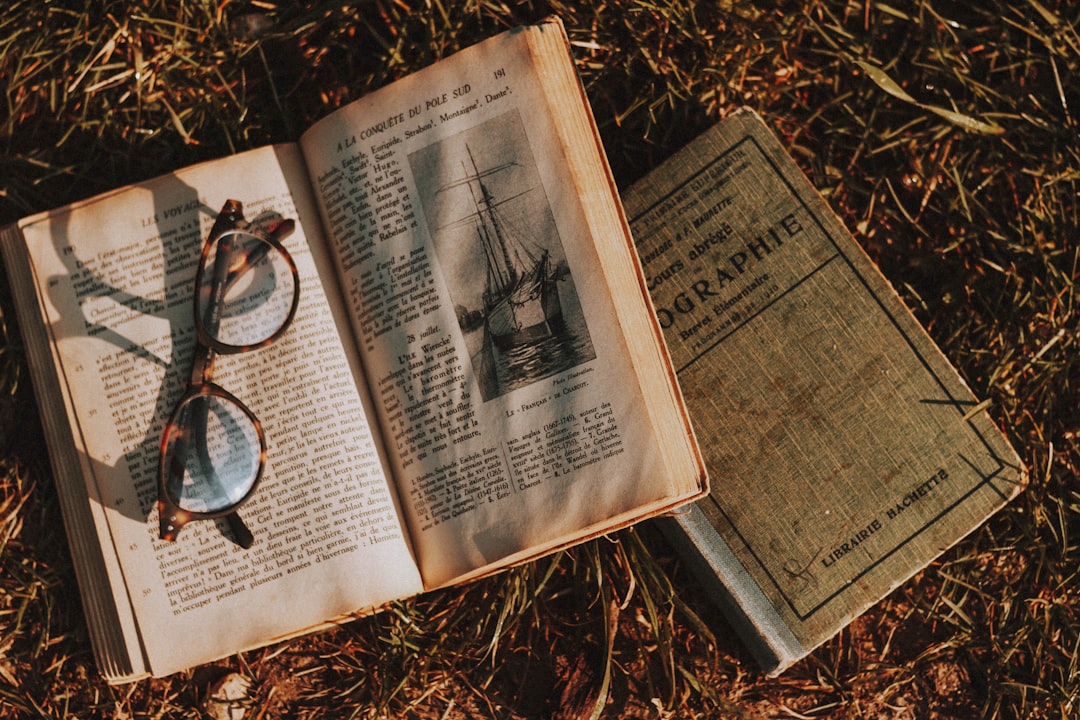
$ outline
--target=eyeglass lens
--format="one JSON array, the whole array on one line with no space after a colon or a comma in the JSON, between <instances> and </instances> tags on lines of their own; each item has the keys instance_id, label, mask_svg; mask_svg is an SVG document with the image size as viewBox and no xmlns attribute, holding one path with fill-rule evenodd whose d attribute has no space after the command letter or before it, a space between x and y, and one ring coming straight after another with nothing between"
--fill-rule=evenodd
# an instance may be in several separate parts
<instances>
[{"instance_id":1,"label":"eyeglass lens","mask_svg":"<svg viewBox=\"0 0 1080 720\"><path fill-rule=\"evenodd\" d=\"M230 346L246 346L259 344L274 335L288 320L295 294L294 278L287 259L262 238L242 231L224 233L213 246L202 269L197 286L196 309L207 332L218 341Z\"/></svg>"},{"instance_id":2,"label":"eyeglass lens","mask_svg":"<svg viewBox=\"0 0 1080 720\"><path fill-rule=\"evenodd\" d=\"M165 459L167 491L179 508L191 512L217 512L236 505L248 494L259 477L262 449L257 425L244 409L228 398L212 394L192 396L178 409L174 426L165 450Z\"/></svg>"}]
</instances>

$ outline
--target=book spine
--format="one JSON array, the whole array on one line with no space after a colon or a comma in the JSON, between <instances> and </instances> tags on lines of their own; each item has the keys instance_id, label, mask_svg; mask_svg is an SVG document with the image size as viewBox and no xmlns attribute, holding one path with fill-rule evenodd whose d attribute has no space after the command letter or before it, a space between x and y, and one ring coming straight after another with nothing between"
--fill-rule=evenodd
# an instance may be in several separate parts
<instances>
[{"instance_id":1,"label":"book spine","mask_svg":"<svg viewBox=\"0 0 1080 720\"><path fill-rule=\"evenodd\" d=\"M703 588L719 606L740 638L769 677L775 677L792 664L807 655L811 649L802 645L704 514L695 504L686 511L659 519L663 531Z\"/></svg>"}]
</instances>

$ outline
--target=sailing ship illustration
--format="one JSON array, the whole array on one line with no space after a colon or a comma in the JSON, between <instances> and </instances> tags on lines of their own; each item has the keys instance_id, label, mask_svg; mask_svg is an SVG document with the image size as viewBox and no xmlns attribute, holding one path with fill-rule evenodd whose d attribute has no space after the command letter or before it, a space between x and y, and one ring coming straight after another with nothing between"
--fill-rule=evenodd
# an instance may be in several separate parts
<instances>
[{"instance_id":1,"label":"sailing ship illustration","mask_svg":"<svg viewBox=\"0 0 1080 720\"><path fill-rule=\"evenodd\" d=\"M499 207L525 196L532 190L525 190L497 200L489 188L489 179L517 165L511 161L480 170L470 147L466 145L469 165L462 163L465 176L441 188L441 192L464 186L468 188L474 210L450 225L473 225L486 267L486 282L482 297L484 323L488 338L499 350L506 351L523 344L530 343L558 334L563 328L562 309L557 285L559 274L548 249L521 237L503 215Z\"/></svg>"}]
</instances>

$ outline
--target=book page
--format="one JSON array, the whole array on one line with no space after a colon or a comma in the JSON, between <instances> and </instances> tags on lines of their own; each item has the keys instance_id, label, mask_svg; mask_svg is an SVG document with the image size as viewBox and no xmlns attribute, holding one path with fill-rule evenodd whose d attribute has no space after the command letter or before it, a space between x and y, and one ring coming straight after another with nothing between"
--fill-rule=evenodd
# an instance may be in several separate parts
<instances>
[{"instance_id":1,"label":"book page","mask_svg":"<svg viewBox=\"0 0 1080 720\"><path fill-rule=\"evenodd\" d=\"M599 227L566 158L571 151L554 129L557 122L576 126L592 141L592 127L557 23L508 32L460 53L332 115L307 133L301 142L313 178L364 356L372 394L380 409L402 499L426 584L439 586L617 526L646 511L669 506L701 489L692 470L673 471L652 417L596 247L606 232L623 238L623 226ZM542 92L543 75L563 72L572 91L560 106ZM531 44L546 33L558 48L555 70L540 67ZM603 185L594 200L621 220L612 188ZM606 170L596 144L579 149L581 163ZM670 439L686 457L689 434L685 427ZM632 251L625 246L621 256L626 268L634 267ZM648 318L643 291L636 294L641 316ZM621 278L629 291L636 291L632 271ZM670 386L656 404L672 403Z\"/></svg>"},{"instance_id":2,"label":"book page","mask_svg":"<svg viewBox=\"0 0 1080 720\"><path fill-rule=\"evenodd\" d=\"M379 441L369 422L359 363L338 332L349 333L332 270L319 278L328 261L302 162L294 146L258 150L202 165L26 221L21 225L54 349L57 371L67 395L76 444L84 459L90 504L98 523L117 604L129 603L150 670L158 676L264 643L421 590L418 574L402 529ZM228 197L242 201L246 218L258 226L280 218L297 218L297 230L283 241L300 271L300 302L293 324L276 342L259 350L215 358L214 381L237 397L261 421L268 443L265 475L250 501L239 511L256 539L248 551L231 541L226 522L202 520L185 525L174 543L158 539L157 479L162 430L188 381L195 348L193 283L199 255L211 224Z\"/></svg>"}]
</instances>

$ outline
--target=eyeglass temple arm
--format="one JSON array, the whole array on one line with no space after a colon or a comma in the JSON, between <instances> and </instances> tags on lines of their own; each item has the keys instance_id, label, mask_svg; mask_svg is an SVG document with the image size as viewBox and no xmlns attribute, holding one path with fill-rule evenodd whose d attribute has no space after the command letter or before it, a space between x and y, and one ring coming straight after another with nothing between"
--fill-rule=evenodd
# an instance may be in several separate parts
<instances>
[{"instance_id":1,"label":"eyeglass temple arm","mask_svg":"<svg viewBox=\"0 0 1080 720\"><path fill-rule=\"evenodd\" d=\"M204 317L195 319L200 322L211 337L217 333L221 317L221 302L227 290L238 274L234 272L230 280L230 269L233 241L230 236L223 236L218 241L214 239L232 225L236 224L238 216L242 220L242 212L238 201L229 200L212 229L209 242L218 242L218 250L215 255L206 290L208 297L205 303L195 302L196 314L202 309ZM212 381L214 350L197 342L197 350L193 358L190 375L190 386ZM195 293L203 292L197 283Z\"/></svg>"},{"instance_id":2,"label":"eyeglass temple arm","mask_svg":"<svg viewBox=\"0 0 1080 720\"><path fill-rule=\"evenodd\" d=\"M251 224L243 216L243 210L240 201L230 199L226 202L211 231L211 239L233 228L251 233ZM229 271L223 279L224 286L227 290L245 271L263 258L270 251L270 246L263 243L257 243L244 249L243 262L228 265ZM273 224L266 232L266 236L275 242L279 243L295 231L295 219L282 219Z\"/></svg>"},{"instance_id":3,"label":"eyeglass temple arm","mask_svg":"<svg viewBox=\"0 0 1080 720\"><path fill-rule=\"evenodd\" d=\"M234 511L226 516L226 519L232 532L235 542L243 549L248 549L254 544L254 538L252 533L240 517L238 513Z\"/></svg>"}]
</instances>

